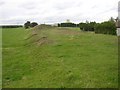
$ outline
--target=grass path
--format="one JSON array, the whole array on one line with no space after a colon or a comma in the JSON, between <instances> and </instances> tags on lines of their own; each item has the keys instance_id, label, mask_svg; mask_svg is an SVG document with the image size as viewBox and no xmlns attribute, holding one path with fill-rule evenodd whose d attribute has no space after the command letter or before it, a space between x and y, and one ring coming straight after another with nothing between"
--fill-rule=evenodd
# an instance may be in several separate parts
<instances>
[{"instance_id":1,"label":"grass path","mask_svg":"<svg viewBox=\"0 0 120 90\"><path fill-rule=\"evenodd\" d=\"M23 87L24 88L29 87L38 88L42 87L47 88L55 87L53 88L61 88L65 87L74 88L107 88L105 87L113 88L117 87L118 77L118 57L117 48L118 50L117 42L117 38L116 36L106 35L96 34L88 32L82 32L75 28L70 29L68 28L53 28L41 30L36 29L34 34L36 33L38 34L34 35L32 30L28 31L23 30L25 29L20 28L18 29L14 29L8 30L10 29L3 30L3 87L15 87L19 88Z\"/></svg>"}]
</instances>

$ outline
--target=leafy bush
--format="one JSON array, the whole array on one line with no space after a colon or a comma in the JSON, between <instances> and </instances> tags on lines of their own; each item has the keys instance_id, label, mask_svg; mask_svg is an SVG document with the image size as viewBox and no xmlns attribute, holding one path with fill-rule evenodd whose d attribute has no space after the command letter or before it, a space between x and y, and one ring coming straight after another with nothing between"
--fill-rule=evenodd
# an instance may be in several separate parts
<instances>
[{"instance_id":1,"label":"leafy bush","mask_svg":"<svg viewBox=\"0 0 120 90\"><path fill-rule=\"evenodd\" d=\"M88 22L86 23L79 23L79 26L82 31L94 31L94 27L96 23L97 22L89 22L91 23Z\"/></svg>"},{"instance_id":2,"label":"leafy bush","mask_svg":"<svg viewBox=\"0 0 120 90\"><path fill-rule=\"evenodd\" d=\"M116 35L116 28L115 23L110 21L105 21L107 22L100 23L95 25L95 33L107 34Z\"/></svg>"}]
</instances>

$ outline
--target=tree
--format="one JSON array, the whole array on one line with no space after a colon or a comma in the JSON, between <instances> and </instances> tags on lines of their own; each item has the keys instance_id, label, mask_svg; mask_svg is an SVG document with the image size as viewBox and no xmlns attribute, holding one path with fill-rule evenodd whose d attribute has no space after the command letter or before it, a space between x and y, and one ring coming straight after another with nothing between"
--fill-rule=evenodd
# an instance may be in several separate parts
<instances>
[{"instance_id":1,"label":"tree","mask_svg":"<svg viewBox=\"0 0 120 90\"><path fill-rule=\"evenodd\" d=\"M105 21L107 22L103 22L99 24L96 24L95 27L95 33L107 34L116 35L116 27L114 22L110 21Z\"/></svg>"},{"instance_id":2,"label":"tree","mask_svg":"<svg viewBox=\"0 0 120 90\"><path fill-rule=\"evenodd\" d=\"M38 23L34 22L33 21L30 25L30 27L34 27L38 25Z\"/></svg>"},{"instance_id":3,"label":"tree","mask_svg":"<svg viewBox=\"0 0 120 90\"><path fill-rule=\"evenodd\" d=\"M30 21L27 21L24 25L25 29L28 29L30 26Z\"/></svg>"},{"instance_id":4,"label":"tree","mask_svg":"<svg viewBox=\"0 0 120 90\"><path fill-rule=\"evenodd\" d=\"M87 20L86 23L79 23L79 26L81 30L86 31L94 31L94 29L96 22L90 22L90 24Z\"/></svg>"},{"instance_id":5,"label":"tree","mask_svg":"<svg viewBox=\"0 0 120 90\"><path fill-rule=\"evenodd\" d=\"M30 23L30 21L27 21L24 25L25 29L27 29L31 27L34 27L38 25L38 23L34 22Z\"/></svg>"},{"instance_id":6,"label":"tree","mask_svg":"<svg viewBox=\"0 0 120 90\"><path fill-rule=\"evenodd\" d=\"M86 23L81 23L83 22L79 23L79 26L82 31L85 31Z\"/></svg>"}]
</instances>

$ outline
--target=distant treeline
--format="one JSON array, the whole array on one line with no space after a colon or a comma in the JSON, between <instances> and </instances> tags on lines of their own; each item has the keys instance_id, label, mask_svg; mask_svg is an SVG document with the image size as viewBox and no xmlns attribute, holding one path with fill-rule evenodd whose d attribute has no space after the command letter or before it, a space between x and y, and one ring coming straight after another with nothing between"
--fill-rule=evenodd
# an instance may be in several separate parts
<instances>
[{"instance_id":1,"label":"distant treeline","mask_svg":"<svg viewBox=\"0 0 120 90\"><path fill-rule=\"evenodd\" d=\"M115 22L107 21L105 22L99 23L95 25L95 33L108 34L112 35L116 35L116 27Z\"/></svg>"},{"instance_id":2,"label":"distant treeline","mask_svg":"<svg viewBox=\"0 0 120 90\"><path fill-rule=\"evenodd\" d=\"M85 23L82 22L78 24L72 23L60 23L59 22L58 27L78 27L81 29L79 30L86 31L92 31L96 33L105 34L117 35L116 34L116 24L115 19L111 17L109 20L101 23L91 22L86 21Z\"/></svg>"},{"instance_id":3,"label":"distant treeline","mask_svg":"<svg viewBox=\"0 0 120 90\"><path fill-rule=\"evenodd\" d=\"M111 20L103 22L102 23L90 22L84 23L80 23L79 26L82 31L93 31L97 34L105 34L116 35L116 26L115 21L109 21Z\"/></svg>"},{"instance_id":4,"label":"distant treeline","mask_svg":"<svg viewBox=\"0 0 120 90\"><path fill-rule=\"evenodd\" d=\"M69 23L60 23L59 22L58 27L79 27L79 24Z\"/></svg>"},{"instance_id":5,"label":"distant treeline","mask_svg":"<svg viewBox=\"0 0 120 90\"><path fill-rule=\"evenodd\" d=\"M115 19L111 17L109 20L101 23L91 22L87 21L84 23L82 22L78 24L72 23L71 22L61 23L58 24L58 27L78 27L81 29L79 30L86 31L92 31L96 33L105 34L117 35L116 34L116 23ZM29 21L27 21L24 25L24 26L26 29L37 26L39 24L36 22L32 22L32 23ZM2 25L4 26L0 26L0 27L5 28L13 28L24 27L21 25Z\"/></svg>"},{"instance_id":6,"label":"distant treeline","mask_svg":"<svg viewBox=\"0 0 120 90\"><path fill-rule=\"evenodd\" d=\"M82 31L94 31L95 30L94 26L95 28L96 22L90 22L86 21L86 23L79 23L79 26Z\"/></svg>"},{"instance_id":7,"label":"distant treeline","mask_svg":"<svg viewBox=\"0 0 120 90\"><path fill-rule=\"evenodd\" d=\"M4 25L2 26L1 24L0 28L13 28L24 27L21 25Z\"/></svg>"}]
</instances>

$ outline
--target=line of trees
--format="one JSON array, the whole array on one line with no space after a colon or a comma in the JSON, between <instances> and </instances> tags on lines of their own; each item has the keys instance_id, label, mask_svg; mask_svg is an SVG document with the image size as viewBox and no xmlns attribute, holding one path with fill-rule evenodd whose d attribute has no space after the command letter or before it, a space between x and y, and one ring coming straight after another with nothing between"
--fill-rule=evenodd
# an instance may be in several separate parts
<instances>
[{"instance_id":1,"label":"line of trees","mask_svg":"<svg viewBox=\"0 0 120 90\"><path fill-rule=\"evenodd\" d=\"M116 35L116 28L115 23L110 21L105 21L107 22L103 22L95 25L95 33L107 34Z\"/></svg>"},{"instance_id":2,"label":"line of trees","mask_svg":"<svg viewBox=\"0 0 120 90\"><path fill-rule=\"evenodd\" d=\"M79 26L82 31L93 31L98 34L98 33L101 34L105 34L116 35L116 24L115 19L111 17L110 20L106 21L101 23L91 22L86 21L86 23L79 23Z\"/></svg>"},{"instance_id":3,"label":"line of trees","mask_svg":"<svg viewBox=\"0 0 120 90\"><path fill-rule=\"evenodd\" d=\"M116 23L114 18L112 16L109 20L101 23L97 23L94 21L95 22L90 22L86 21L85 23L82 22L78 24L72 23L71 22L61 23L58 24L58 27L78 27L81 29L79 30L86 31L94 31L95 33L106 34L116 35Z\"/></svg>"},{"instance_id":4,"label":"line of trees","mask_svg":"<svg viewBox=\"0 0 120 90\"><path fill-rule=\"evenodd\" d=\"M15 28L24 27L21 25L4 25L2 26L1 24L0 28Z\"/></svg>"},{"instance_id":5,"label":"line of trees","mask_svg":"<svg viewBox=\"0 0 120 90\"><path fill-rule=\"evenodd\" d=\"M79 27L79 24L69 23L60 23L59 22L58 27Z\"/></svg>"},{"instance_id":6,"label":"line of trees","mask_svg":"<svg viewBox=\"0 0 120 90\"><path fill-rule=\"evenodd\" d=\"M107 34L116 35L116 24L115 19L111 17L109 20L101 23L91 22L86 21L85 23L82 22L78 24L72 23L71 22L61 23L58 24L58 27L78 27L81 29L79 30L86 31L94 31L97 35L98 33L103 34ZM28 21L24 24L25 29L26 29L37 26L39 24L35 22L30 23L32 22ZM3 25L5 26L0 26L0 27L5 28L13 28L24 27L21 25Z\"/></svg>"},{"instance_id":7,"label":"line of trees","mask_svg":"<svg viewBox=\"0 0 120 90\"><path fill-rule=\"evenodd\" d=\"M95 28L96 22L90 22L86 21L86 23L79 23L79 26L82 31L94 31L95 30L94 26Z\"/></svg>"},{"instance_id":8,"label":"line of trees","mask_svg":"<svg viewBox=\"0 0 120 90\"><path fill-rule=\"evenodd\" d=\"M85 23L82 22L78 24L73 23L69 22L61 23L58 24L58 27L78 27L83 31L94 31L95 33L106 34L116 35L116 24L114 23L116 23L114 18L111 17L110 20L100 23L96 23L94 20L94 22L90 22L86 21ZM37 26L38 24L35 22L30 23L30 21L27 21L24 25L25 28L27 29L28 28Z\"/></svg>"}]
</instances>

